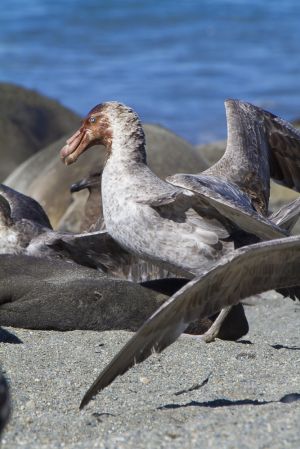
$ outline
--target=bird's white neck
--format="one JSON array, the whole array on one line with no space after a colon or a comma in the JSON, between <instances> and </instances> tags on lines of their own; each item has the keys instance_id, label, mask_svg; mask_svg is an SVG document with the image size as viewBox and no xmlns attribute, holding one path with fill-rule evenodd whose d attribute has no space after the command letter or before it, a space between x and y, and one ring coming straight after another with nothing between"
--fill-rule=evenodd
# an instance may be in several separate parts
<instances>
[{"instance_id":1,"label":"bird's white neck","mask_svg":"<svg viewBox=\"0 0 300 449\"><path fill-rule=\"evenodd\" d=\"M134 116L129 115L126 119L122 118L122 120L117 120L113 123L112 130L112 142L111 151L109 157L115 160L131 163L130 162L146 163L145 136L140 121Z\"/></svg>"}]
</instances>

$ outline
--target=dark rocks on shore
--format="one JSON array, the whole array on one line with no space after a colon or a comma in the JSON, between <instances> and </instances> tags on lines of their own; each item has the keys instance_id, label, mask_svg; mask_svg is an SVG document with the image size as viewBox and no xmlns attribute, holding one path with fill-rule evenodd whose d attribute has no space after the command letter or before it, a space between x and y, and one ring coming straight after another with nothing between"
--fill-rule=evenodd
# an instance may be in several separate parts
<instances>
[{"instance_id":1,"label":"dark rocks on shore","mask_svg":"<svg viewBox=\"0 0 300 449\"><path fill-rule=\"evenodd\" d=\"M208 166L210 166L216 163L223 155L225 151L226 147L226 140L219 140L221 141L217 141L210 143L198 145L195 148L196 152L202 157L204 158Z\"/></svg>"},{"instance_id":2,"label":"dark rocks on shore","mask_svg":"<svg viewBox=\"0 0 300 449\"><path fill-rule=\"evenodd\" d=\"M1 160L0 171L0 181L10 174L16 167L30 156L65 134L72 131L78 124L79 117L74 113L57 102L46 97L34 91L18 86L6 83L0 83L0 156Z\"/></svg>"}]
</instances>

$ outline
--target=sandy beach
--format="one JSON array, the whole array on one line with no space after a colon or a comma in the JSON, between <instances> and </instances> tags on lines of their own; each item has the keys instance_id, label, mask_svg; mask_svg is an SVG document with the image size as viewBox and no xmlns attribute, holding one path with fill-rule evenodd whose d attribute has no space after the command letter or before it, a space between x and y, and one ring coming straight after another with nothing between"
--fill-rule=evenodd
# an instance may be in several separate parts
<instances>
[{"instance_id":1,"label":"sandy beach","mask_svg":"<svg viewBox=\"0 0 300 449\"><path fill-rule=\"evenodd\" d=\"M16 447L57 449L62 448L78 449L103 448L263 448L298 448L300 443L299 419L300 415L300 342L298 329L300 306L288 299L284 299L272 291L252 299L246 311L250 326L250 333L238 342L217 341L207 345L191 337L182 336L161 354L152 356L145 362L135 367L103 391L81 413L78 408L81 397L99 372L132 334L124 331L93 332L89 331L55 332L51 331L33 331L9 328L2 331L0 343L3 369L10 382L13 405L12 417L3 435L2 448L11 449Z\"/></svg>"}]
</instances>

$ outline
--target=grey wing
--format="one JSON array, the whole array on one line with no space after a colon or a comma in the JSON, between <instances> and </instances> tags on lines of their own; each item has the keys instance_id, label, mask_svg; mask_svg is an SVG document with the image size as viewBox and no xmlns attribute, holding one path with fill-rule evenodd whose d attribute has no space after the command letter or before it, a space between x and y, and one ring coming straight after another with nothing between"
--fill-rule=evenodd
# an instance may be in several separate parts
<instances>
[{"instance_id":1,"label":"grey wing","mask_svg":"<svg viewBox=\"0 0 300 449\"><path fill-rule=\"evenodd\" d=\"M237 185L251 197L254 207L263 213L267 212L270 188L269 183L271 177L278 182L290 188L300 191L300 132L289 123L271 113L251 104L237 100L230 99L225 101L228 134L227 145L224 156L213 166L203 173L221 176Z\"/></svg>"},{"instance_id":2,"label":"grey wing","mask_svg":"<svg viewBox=\"0 0 300 449\"><path fill-rule=\"evenodd\" d=\"M148 205L152 207L157 207L172 204L176 202L181 201L181 202L188 197L194 196L192 192L186 192L180 188L175 189L173 185L171 191L167 190L158 194L157 193L149 194L148 193L147 198L137 200L137 203Z\"/></svg>"},{"instance_id":3,"label":"grey wing","mask_svg":"<svg viewBox=\"0 0 300 449\"><path fill-rule=\"evenodd\" d=\"M222 259L216 267L191 281L174 295L155 312L144 324L106 367L85 394L80 406L82 408L100 391L108 385L118 376L124 373L136 363L142 362L153 352L160 352L174 341L185 330L189 323L197 319L207 317L227 306L234 305L244 298L273 288L288 287L299 284L300 278L300 236L296 236L267 242L263 242L238 249Z\"/></svg>"},{"instance_id":4,"label":"grey wing","mask_svg":"<svg viewBox=\"0 0 300 449\"><path fill-rule=\"evenodd\" d=\"M282 184L299 192L300 192L300 132L289 123L271 113L264 111L264 124L269 146L269 150L268 154L270 167L270 174L273 179Z\"/></svg>"},{"instance_id":5,"label":"grey wing","mask_svg":"<svg viewBox=\"0 0 300 449\"><path fill-rule=\"evenodd\" d=\"M46 243L48 247L56 251L82 265L89 266L93 268L99 268L106 272L108 271L112 271L118 266L123 265L127 265L131 263L131 255L125 250L105 231L99 231L95 232L78 234L73 234L54 232L49 236Z\"/></svg>"},{"instance_id":6,"label":"grey wing","mask_svg":"<svg viewBox=\"0 0 300 449\"><path fill-rule=\"evenodd\" d=\"M109 275L137 282L166 277L174 276L174 274L166 271L161 267L147 261L142 260L135 255L130 253L123 248L105 231L94 232L78 234L54 233L47 240L47 246L61 255L70 259L81 265L100 269Z\"/></svg>"},{"instance_id":7,"label":"grey wing","mask_svg":"<svg viewBox=\"0 0 300 449\"><path fill-rule=\"evenodd\" d=\"M195 195L195 199L198 200L199 213L201 213L213 214L221 223L224 218L231 223L233 227L241 229L262 239L266 239L279 238L287 235L286 231L278 226L266 217L256 212L248 202L240 195L235 198L234 195L230 196L224 194L224 188L222 194L215 189L210 187L211 181L218 182L217 177L206 175L177 174L167 178L168 182L186 189L190 189ZM218 181L224 185L229 183Z\"/></svg>"}]
</instances>

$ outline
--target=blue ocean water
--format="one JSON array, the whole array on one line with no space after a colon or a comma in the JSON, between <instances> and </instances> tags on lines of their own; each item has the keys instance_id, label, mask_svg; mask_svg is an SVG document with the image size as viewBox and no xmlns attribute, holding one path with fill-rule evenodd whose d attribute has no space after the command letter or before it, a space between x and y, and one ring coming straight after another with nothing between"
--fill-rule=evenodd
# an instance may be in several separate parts
<instances>
[{"instance_id":1,"label":"blue ocean water","mask_svg":"<svg viewBox=\"0 0 300 449\"><path fill-rule=\"evenodd\" d=\"M158 123L168 127L195 144L225 137L226 133L223 101L227 97L239 98L253 102L288 119L300 116L300 0L243 0L189 0L178 2L171 0L150 1L121 0L1 0L0 27L0 79L33 88L56 99L84 116L96 103L108 100L120 100L135 108L144 121Z\"/></svg>"}]
</instances>

